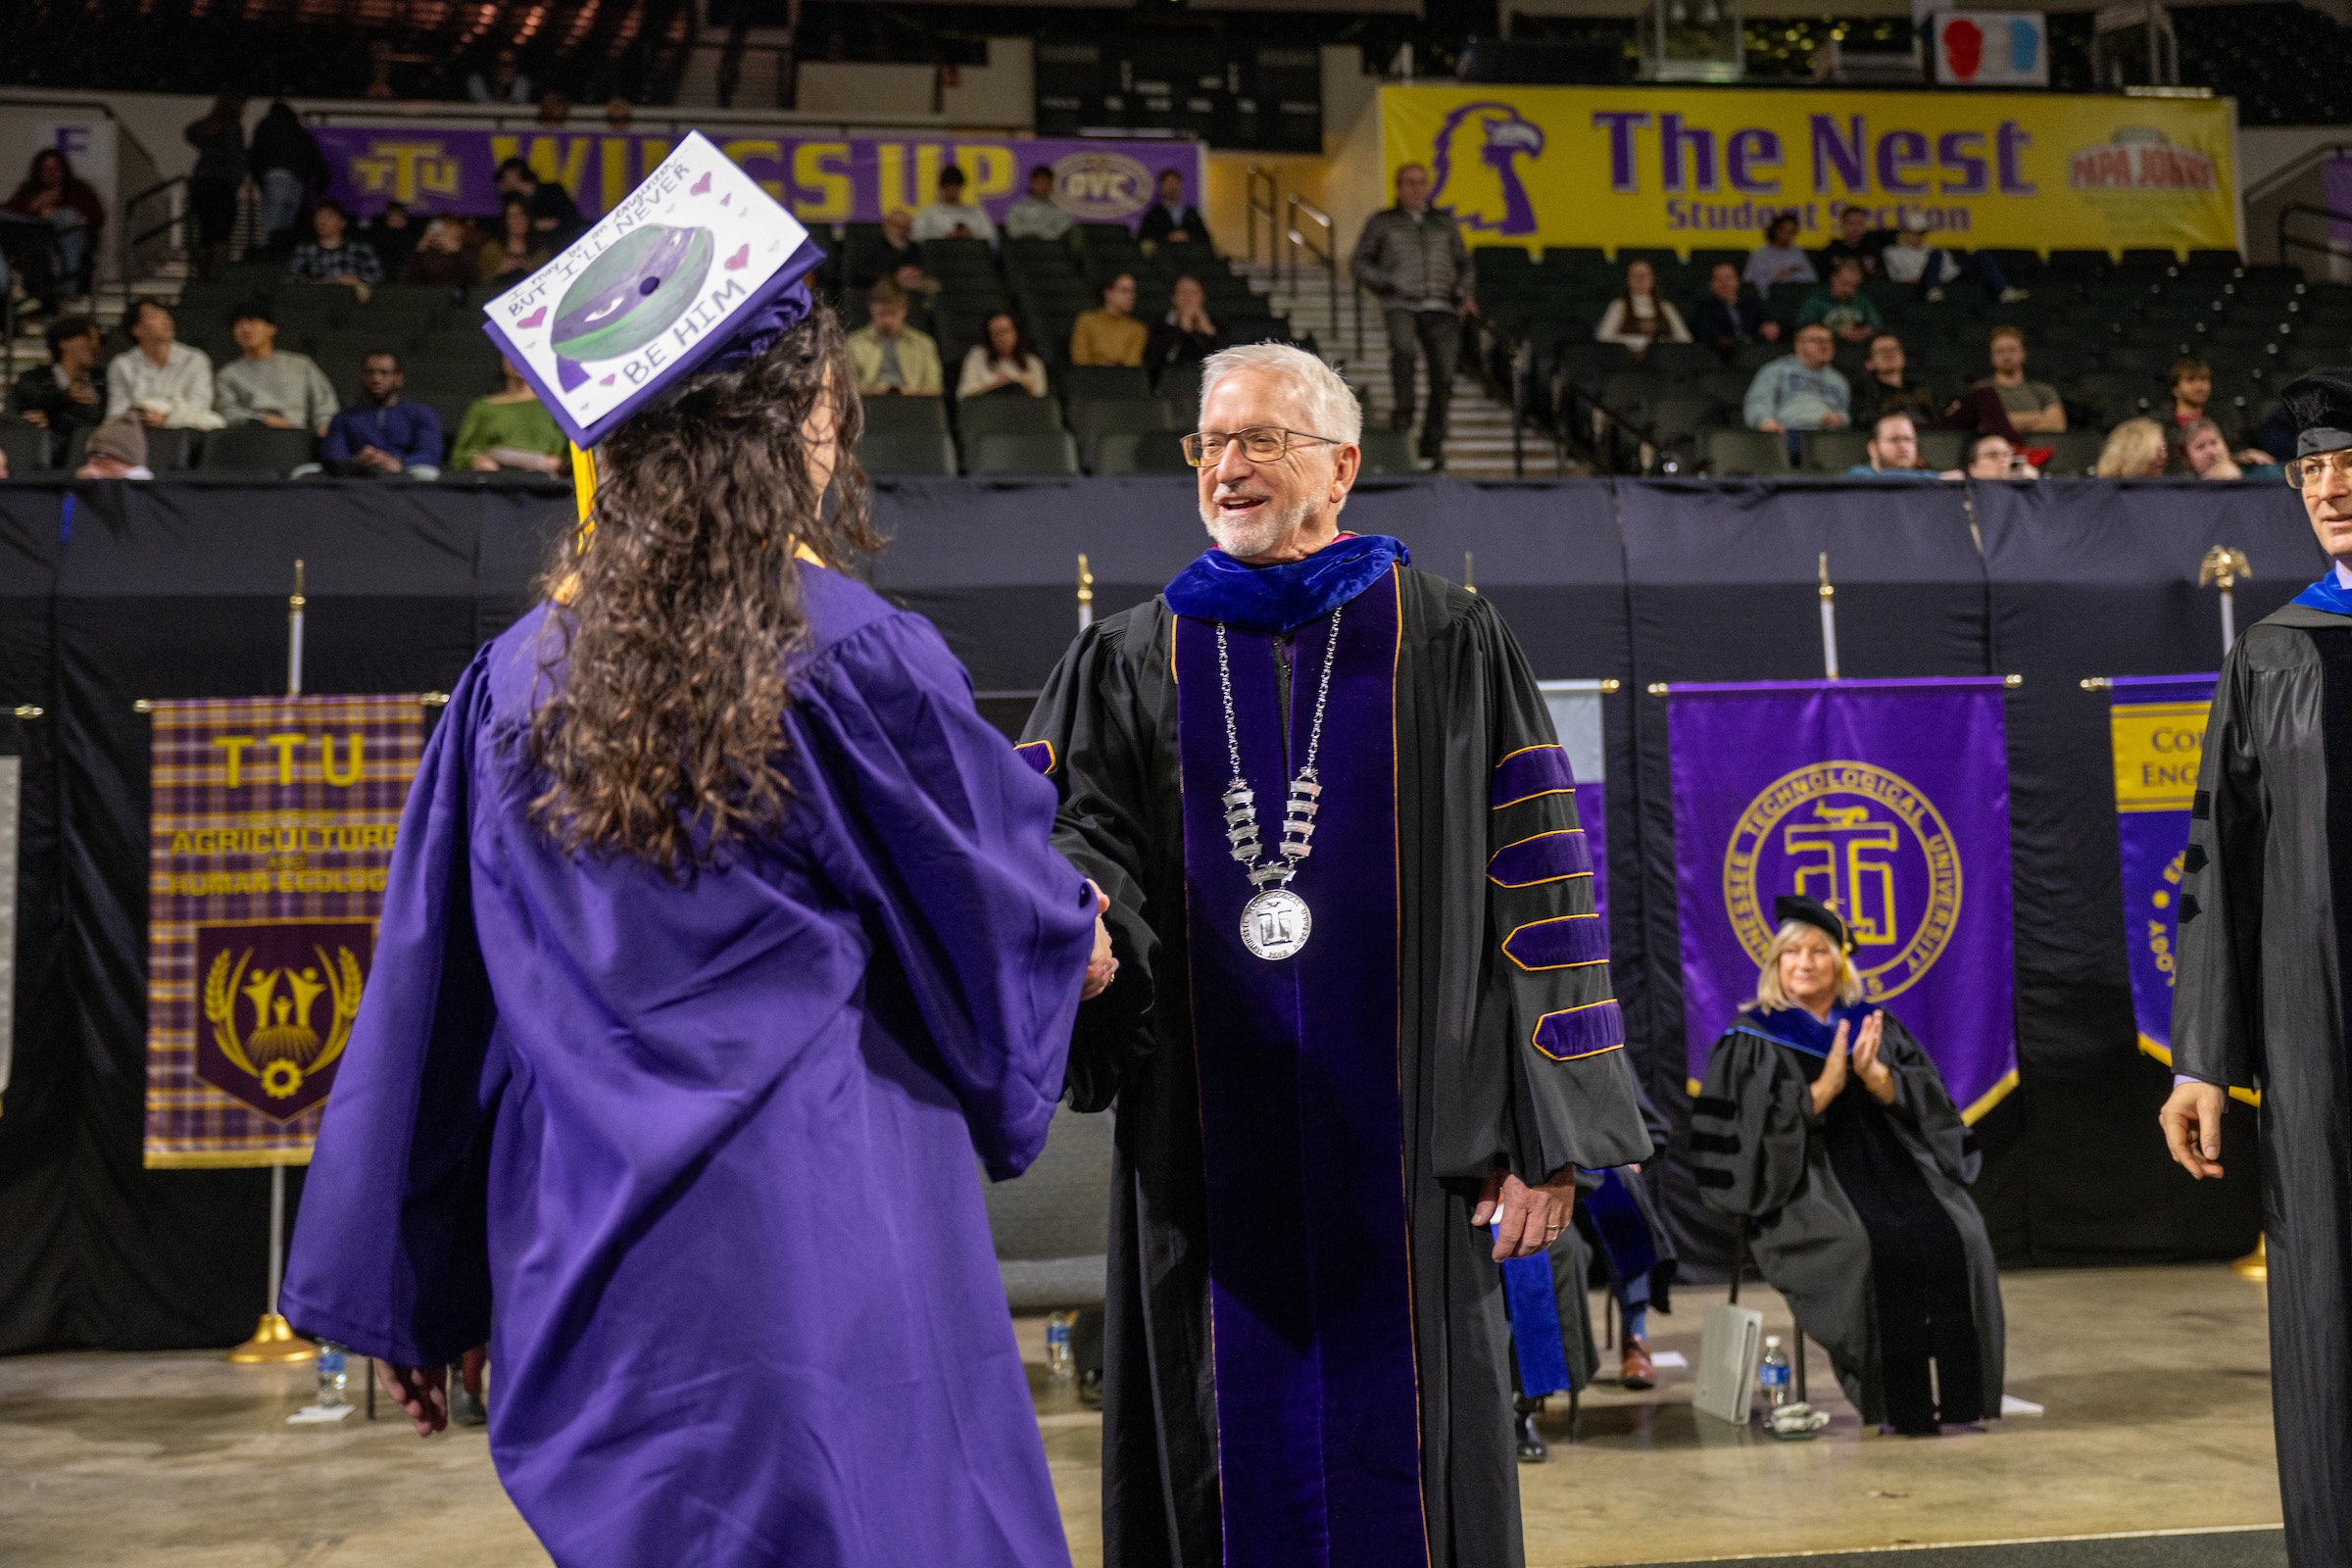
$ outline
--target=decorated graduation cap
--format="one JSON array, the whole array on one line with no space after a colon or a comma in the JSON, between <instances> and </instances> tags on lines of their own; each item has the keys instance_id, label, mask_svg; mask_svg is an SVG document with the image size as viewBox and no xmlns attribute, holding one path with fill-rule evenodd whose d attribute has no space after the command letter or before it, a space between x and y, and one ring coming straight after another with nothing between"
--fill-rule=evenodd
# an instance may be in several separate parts
<instances>
[{"instance_id":1,"label":"decorated graduation cap","mask_svg":"<svg viewBox=\"0 0 2352 1568\"><path fill-rule=\"evenodd\" d=\"M2293 423L2296 435L2295 457L2308 457L2352 447L2352 368L2325 368L2312 371L2288 384L2280 394L2282 406Z\"/></svg>"},{"instance_id":2,"label":"decorated graduation cap","mask_svg":"<svg viewBox=\"0 0 2352 1568\"><path fill-rule=\"evenodd\" d=\"M1784 895L1776 898L1773 906L1776 924L1784 925L1792 921L1812 926L1824 932L1839 953L1850 953L1854 945L1844 923L1835 911L1814 900L1794 895Z\"/></svg>"},{"instance_id":3,"label":"decorated graduation cap","mask_svg":"<svg viewBox=\"0 0 2352 1568\"><path fill-rule=\"evenodd\" d=\"M577 450L588 453L620 422L699 372L725 368L762 351L812 308L806 278L823 257L804 226L702 134L695 131L575 243L485 307L486 333L528 381Z\"/></svg>"}]
</instances>

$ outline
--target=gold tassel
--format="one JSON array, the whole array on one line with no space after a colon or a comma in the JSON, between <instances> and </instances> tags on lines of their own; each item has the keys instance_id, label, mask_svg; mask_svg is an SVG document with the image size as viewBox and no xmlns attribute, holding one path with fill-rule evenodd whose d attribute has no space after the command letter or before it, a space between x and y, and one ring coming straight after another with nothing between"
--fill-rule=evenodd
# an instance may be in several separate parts
<instances>
[{"instance_id":1,"label":"gold tassel","mask_svg":"<svg viewBox=\"0 0 2352 1568\"><path fill-rule=\"evenodd\" d=\"M575 553L584 554L593 535L594 525L591 514L597 486L597 475L594 454L571 444L569 448L579 527L575 542ZM556 603L567 605L573 602L579 589L579 575L576 569L566 575L554 591Z\"/></svg>"}]
</instances>

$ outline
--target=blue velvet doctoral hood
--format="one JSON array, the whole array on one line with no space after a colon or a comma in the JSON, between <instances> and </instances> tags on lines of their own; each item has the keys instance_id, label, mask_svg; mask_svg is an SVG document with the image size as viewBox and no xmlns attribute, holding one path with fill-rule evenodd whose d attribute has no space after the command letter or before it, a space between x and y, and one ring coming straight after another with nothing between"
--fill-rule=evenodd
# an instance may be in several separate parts
<instances>
[{"instance_id":1,"label":"blue velvet doctoral hood","mask_svg":"<svg viewBox=\"0 0 2352 1568\"><path fill-rule=\"evenodd\" d=\"M2328 572L2298 594L2292 602L2303 607L2352 617L2352 593L2338 579L2336 572L2331 567Z\"/></svg>"},{"instance_id":2,"label":"blue velvet doctoral hood","mask_svg":"<svg viewBox=\"0 0 2352 1568\"><path fill-rule=\"evenodd\" d=\"M1299 561L1252 567L1212 547L1190 564L1163 591L1169 607L1178 614L1262 634L1285 634L1330 613L1386 575L1392 564L1410 564L1409 551L1399 540L1377 534L1346 537Z\"/></svg>"},{"instance_id":3,"label":"blue velvet doctoral hood","mask_svg":"<svg viewBox=\"0 0 2352 1568\"><path fill-rule=\"evenodd\" d=\"M1848 1047L1859 1041L1861 1025L1879 1007L1869 1003L1834 1005L1827 1020L1818 1020L1800 1006L1772 1009L1753 1008L1740 1014L1732 1028L1745 1030L1806 1054L1826 1058L1830 1055L1839 1022L1848 1023Z\"/></svg>"}]
</instances>

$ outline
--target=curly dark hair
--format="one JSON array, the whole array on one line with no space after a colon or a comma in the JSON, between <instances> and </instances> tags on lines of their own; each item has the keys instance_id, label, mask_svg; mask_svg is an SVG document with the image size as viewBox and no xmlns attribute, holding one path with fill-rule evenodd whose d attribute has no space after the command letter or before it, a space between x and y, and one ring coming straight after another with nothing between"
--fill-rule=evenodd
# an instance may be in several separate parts
<instances>
[{"instance_id":1,"label":"curly dark hair","mask_svg":"<svg viewBox=\"0 0 2352 1568\"><path fill-rule=\"evenodd\" d=\"M531 805L535 818L570 853L642 859L674 880L727 861L733 849L781 822L792 791L784 769L791 659L808 635L794 550L803 545L834 566L852 565L881 548L869 520L866 478L854 454L863 422L840 324L822 305L761 355L734 368L706 376L628 419L602 444L591 524L562 547L542 585L559 604L541 660L542 691L527 741L546 787ZM835 409L839 453L829 488L811 468L806 426Z\"/></svg>"}]
</instances>

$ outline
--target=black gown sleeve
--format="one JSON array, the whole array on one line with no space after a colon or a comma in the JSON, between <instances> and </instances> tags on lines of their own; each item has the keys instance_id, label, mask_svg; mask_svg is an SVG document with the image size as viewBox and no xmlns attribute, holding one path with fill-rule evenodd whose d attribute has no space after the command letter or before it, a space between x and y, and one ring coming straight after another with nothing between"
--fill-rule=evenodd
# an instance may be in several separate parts
<instances>
[{"instance_id":1,"label":"black gown sleeve","mask_svg":"<svg viewBox=\"0 0 2352 1568\"><path fill-rule=\"evenodd\" d=\"M1917 1133L1945 1175L1962 1184L1974 1183L1981 1164L1976 1139L1964 1121L1938 1072L1919 1042L1890 1012L1885 1012L1879 1059L1888 1067L1895 1081L1895 1099L1886 1111Z\"/></svg>"},{"instance_id":2,"label":"black gown sleeve","mask_svg":"<svg viewBox=\"0 0 2352 1568\"><path fill-rule=\"evenodd\" d=\"M2225 662L2205 732L2180 896L2172 1046L2174 1070L2219 1086L2250 1088L2255 1081L2261 1023L2260 995L2264 859L2268 828L2265 785L2246 720L2249 708L2247 642L2241 638Z\"/></svg>"},{"instance_id":3,"label":"black gown sleeve","mask_svg":"<svg viewBox=\"0 0 2352 1568\"><path fill-rule=\"evenodd\" d=\"M1728 1031L1714 1045L1690 1122L1690 1160L1704 1202L1718 1211L1737 1216L1757 1216L1779 1210L1793 1197L1804 1174L1808 1142L1813 1125L1808 1083L1780 1046L1744 1031Z\"/></svg>"},{"instance_id":4,"label":"black gown sleeve","mask_svg":"<svg viewBox=\"0 0 2352 1568\"><path fill-rule=\"evenodd\" d=\"M1623 1020L1612 988L1587 846L1568 766L1534 676L1500 617L1481 599L1470 611L1468 631L1480 641L1489 711L1486 903L1488 989L1481 1026L1508 1031L1515 1172L1526 1182L1539 1182L1569 1165L1597 1169L1644 1160L1653 1152L1627 1053Z\"/></svg>"},{"instance_id":5,"label":"black gown sleeve","mask_svg":"<svg viewBox=\"0 0 2352 1568\"><path fill-rule=\"evenodd\" d=\"M1151 838L1149 724L1123 641L1124 621L1096 626L1081 634L1051 676L1024 730L1020 752L1055 785L1060 800L1052 842L1111 903L1104 914L1120 968L1108 989L1079 1008L1067 1069L1067 1093L1074 1109L1102 1110L1112 1104L1130 1065L1152 1051L1152 1004L1160 945L1150 910L1142 847Z\"/></svg>"}]
</instances>

